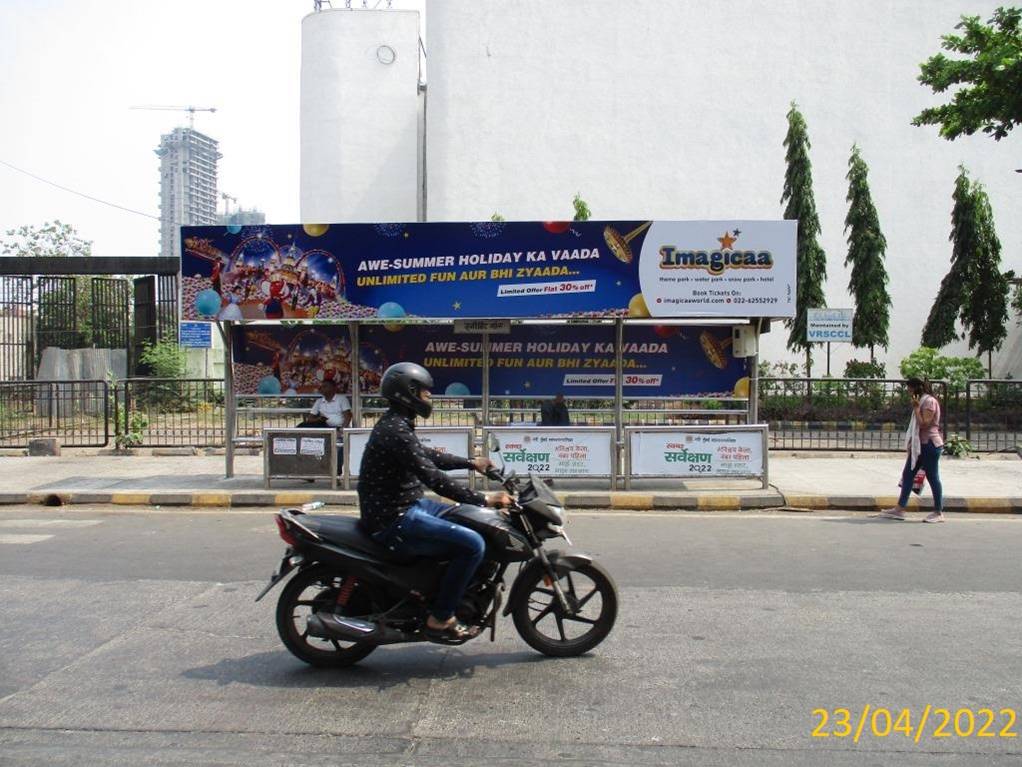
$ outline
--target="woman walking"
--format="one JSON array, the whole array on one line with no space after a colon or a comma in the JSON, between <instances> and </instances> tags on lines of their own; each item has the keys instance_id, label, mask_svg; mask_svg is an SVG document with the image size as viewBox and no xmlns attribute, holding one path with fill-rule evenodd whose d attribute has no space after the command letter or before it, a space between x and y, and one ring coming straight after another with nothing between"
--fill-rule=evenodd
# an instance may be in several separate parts
<instances>
[{"instance_id":1,"label":"woman walking","mask_svg":"<svg viewBox=\"0 0 1022 767\"><path fill-rule=\"evenodd\" d=\"M940 403L932 393L929 383L917 378L911 378L906 382L912 398L913 410L906 438L907 457L901 480L901 491L897 505L880 513L881 517L899 520L906 520L906 506L916 473L922 468L931 487L934 510L922 520L927 523L945 522L942 510L942 486L939 476L938 463L944 446L939 427L941 412Z\"/></svg>"}]
</instances>

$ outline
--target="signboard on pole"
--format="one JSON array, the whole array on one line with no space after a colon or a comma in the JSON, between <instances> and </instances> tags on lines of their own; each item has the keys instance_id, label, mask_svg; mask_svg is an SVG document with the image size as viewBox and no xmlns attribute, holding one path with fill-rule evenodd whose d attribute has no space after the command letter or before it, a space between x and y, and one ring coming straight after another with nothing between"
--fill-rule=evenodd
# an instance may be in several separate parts
<instances>
[{"instance_id":1,"label":"signboard on pole","mask_svg":"<svg viewBox=\"0 0 1022 767\"><path fill-rule=\"evenodd\" d=\"M179 342L180 346L191 348L212 348L212 325L206 322L181 322L179 325Z\"/></svg>"},{"instance_id":2,"label":"signboard on pole","mask_svg":"<svg viewBox=\"0 0 1022 767\"><path fill-rule=\"evenodd\" d=\"M613 476L613 447L615 432L614 427L564 427L552 428L538 427L522 429L512 427L488 429L497 436L500 446L499 457L495 451L487 456L499 466L501 460L507 468L513 469L520 475L534 473L542 476L561 477Z\"/></svg>"},{"instance_id":3,"label":"signboard on pole","mask_svg":"<svg viewBox=\"0 0 1022 767\"><path fill-rule=\"evenodd\" d=\"M454 222L363 224L318 224L238 227L182 227L182 317L187 320L324 320L429 318L444 319L663 317L793 317L795 312L796 221L614 221L574 222Z\"/></svg>"},{"instance_id":4,"label":"signboard on pole","mask_svg":"<svg viewBox=\"0 0 1022 767\"><path fill-rule=\"evenodd\" d=\"M852 343L853 309L809 308L807 312L807 342L814 343L826 343L833 342Z\"/></svg>"}]
</instances>

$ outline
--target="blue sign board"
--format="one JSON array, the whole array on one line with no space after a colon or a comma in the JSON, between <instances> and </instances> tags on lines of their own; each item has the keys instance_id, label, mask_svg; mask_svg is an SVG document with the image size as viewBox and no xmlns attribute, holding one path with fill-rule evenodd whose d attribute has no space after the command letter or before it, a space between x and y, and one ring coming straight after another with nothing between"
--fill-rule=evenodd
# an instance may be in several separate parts
<instances>
[{"instance_id":1,"label":"blue sign board","mask_svg":"<svg viewBox=\"0 0 1022 767\"><path fill-rule=\"evenodd\" d=\"M195 348L212 348L212 325L206 322L181 322L179 325L179 344L184 347Z\"/></svg>"}]
</instances>

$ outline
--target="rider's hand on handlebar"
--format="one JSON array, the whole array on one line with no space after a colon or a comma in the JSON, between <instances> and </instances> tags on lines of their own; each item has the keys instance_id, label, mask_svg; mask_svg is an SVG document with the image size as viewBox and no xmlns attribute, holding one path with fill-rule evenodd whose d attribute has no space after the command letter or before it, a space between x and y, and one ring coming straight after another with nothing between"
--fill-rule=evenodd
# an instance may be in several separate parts
<instances>
[{"instance_id":1,"label":"rider's hand on handlebar","mask_svg":"<svg viewBox=\"0 0 1022 767\"><path fill-rule=\"evenodd\" d=\"M511 505L513 501L510 495L505 491L501 490L485 494L485 506L506 509Z\"/></svg>"},{"instance_id":2,"label":"rider's hand on handlebar","mask_svg":"<svg viewBox=\"0 0 1022 767\"><path fill-rule=\"evenodd\" d=\"M475 471L481 474L485 474L487 470L493 467L492 461L485 457L479 457L470 460Z\"/></svg>"}]
</instances>

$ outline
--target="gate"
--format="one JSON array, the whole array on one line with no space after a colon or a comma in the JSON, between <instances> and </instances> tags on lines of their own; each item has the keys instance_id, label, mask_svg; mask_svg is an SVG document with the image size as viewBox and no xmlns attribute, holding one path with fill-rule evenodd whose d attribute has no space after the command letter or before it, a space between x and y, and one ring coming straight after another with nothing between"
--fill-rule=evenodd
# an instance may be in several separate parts
<instances>
[{"instance_id":1,"label":"gate","mask_svg":"<svg viewBox=\"0 0 1022 767\"><path fill-rule=\"evenodd\" d=\"M72 276L40 276L37 281L38 301L38 313L36 327L36 343L34 365L37 369L44 348L53 347L66 349L75 348L81 344L76 307L77 301L77 285L76 278Z\"/></svg>"},{"instance_id":2,"label":"gate","mask_svg":"<svg viewBox=\"0 0 1022 767\"><path fill-rule=\"evenodd\" d=\"M129 293L128 282L122 279L93 277L91 283L91 294L92 342L95 347L113 349L124 348L131 355L129 316ZM130 371L132 359L128 359L128 368Z\"/></svg>"},{"instance_id":3,"label":"gate","mask_svg":"<svg viewBox=\"0 0 1022 767\"><path fill-rule=\"evenodd\" d=\"M153 276L134 279L133 322L134 326L133 341L133 352L132 357L135 363L135 374L146 375L152 371L141 370L141 356L145 349L146 344L154 344L157 340L157 322L156 281Z\"/></svg>"},{"instance_id":4,"label":"gate","mask_svg":"<svg viewBox=\"0 0 1022 767\"><path fill-rule=\"evenodd\" d=\"M32 276L1 276L0 281L0 380L26 380L34 377L35 363L33 344L33 303Z\"/></svg>"}]
</instances>

